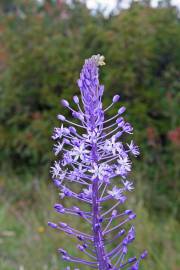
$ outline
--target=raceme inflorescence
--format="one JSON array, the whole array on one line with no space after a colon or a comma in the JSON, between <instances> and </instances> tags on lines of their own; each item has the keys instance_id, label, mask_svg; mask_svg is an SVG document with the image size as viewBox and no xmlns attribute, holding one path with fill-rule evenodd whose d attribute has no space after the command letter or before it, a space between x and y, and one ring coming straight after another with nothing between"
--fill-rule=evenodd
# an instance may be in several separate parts
<instances>
[{"instance_id":1,"label":"raceme inflorescence","mask_svg":"<svg viewBox=\"0 0 180 270\"><path fill-rule=\"evenodd\" d=\"M133 141L125 144L121 141L125 134L132 134L133 128L122 116L126 109L124 106L120 107L116 114L110 118L105 117L107 112L120 98L119 94L114 96L111 103L107 108L103 109L102 98L104 90L104 86L99 84L99 67L104 65L104 56L98 55L94 55L85 61L77 83L81 93L81 100L76 96L73 97L74 106L70 107L68 100L62 100L62 105L67 108L74 118L73 122L69 120L63 115L58 115L58 118L61 122L61 127L54 128L52 138L55 142L54 149L55 154L58 158L51 168L52 178L55 185L60 191L59 195L61 199L66 198L72 202L71 207L66 207L60 204L55 204L54 208L59 214L72 216L73 224L75 216L81 219L78 224L79 228L61 221L57 223L48 222L49 226L70 236L78 241L77 248L81 254L79 256L74 256L67 250L60 247L58 251L69 266L65 270L76 269L93 269L106 270L110 269L114 270L125 269L137 270L141 260L147 256L147 251L143 251L138 257L131 257L128 252L130 243L135 239L135 228L130 222L136 218L136 214L131 210L124 209L124 204L127 198L127 193L134 189L133 184L128 178L131 168L131 164L130 155L139 156L139 150ZM75 268L72 268L71 263L75 263ZM72 243L76 242L72 239Z\"/></svg>"}]
</instances>

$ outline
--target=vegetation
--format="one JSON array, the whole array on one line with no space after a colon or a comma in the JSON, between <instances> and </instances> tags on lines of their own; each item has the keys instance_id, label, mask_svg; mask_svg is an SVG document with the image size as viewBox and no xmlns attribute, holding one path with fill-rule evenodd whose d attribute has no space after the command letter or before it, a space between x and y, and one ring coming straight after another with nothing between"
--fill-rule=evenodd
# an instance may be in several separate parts
<instances>
[{"instance_id":1,"label":"vegetation","mask_svg":"<svg viewBox=\"0 0 180 270\"><path fill-rule=\"evenodd\" d=\"M68 248L70 241L64 234L57 233L46 225L48 220L54 221L61 220L60 216L52 212L52 205L57 202L56 191L51 184L47 184L45 178L39 179L33 179L26 176L27 183L24 186L23 179L15 178L16 177L7 179L6 177L1 179L1 190L3 190L3 194L0 199L0 203L3 204L0 213L0 228L1 226L0 239L1 251L0 260L1 270L53 270L64 269L65 265L56 252L57 248L61 247ZM133 208L137 214L137 222L135 223L137 235L134 245L137 254L142 251L144 247L148 247L149 256L147 260L143 263L141 269L144 270L154 269L163 270L177 270L180 263L179 255L180 247L180 236L177 234L180 228L179 224L174 218L172 214L160 219L157 215L150 215L144 205L145 204L138 193L135 198L133 192L128 206ZM72 254L77 255L78 251L74 248L71 241L72 250ZM140 183L141 179L137 176L136 180ZM138 184L139 193L143 192ZM83 229L84 224L77 224Z\"/></svg>"},{"instance_id":2,"label":"vegetation","mask_svg":"<svg viewBox=\"0 0 180 270\"><path fill-rule=\"evenodd\" d=\"M132 203L139 216L143 216L142 223L136 225L140 235L137 241L137 249L141 249L145 246L149 249L150 257L143 269L150 269L177 270L179 264L177 255L180 250L178 232L179 208L180 204L178 170L180 160L179 149L180 142L179 103L180 83L179 79L180 61L180 30L179 11L171 5L169 1L163 0L157 8L151 8L149 1L133 2L128 10L117 10L111 13L109 17L104 17L101 11L92 14L85 5L75 0L69 6L63 1L44 1L43 5L34 0L13 0L0 2L0 35L2 41L0 45L0 147L1 167L0 190L3 194L0 201L3 206L0 211L0 243L2 250L0 257L0 263L2 270L17 270L62 269L62 262L54 255L56 248L62 240L66 245L66 239L49 231L46 226L50 215L48 211L56 200L46 180L52 157L50 148L52 144L50 138L53 126L58 124L55 119L56 114L62 111L59 101L63 97L69 101L74 94L79 94L76 82L83 60L93 54L102 53L106 58L107 66L103 70L101 81L106 87L105 104L108 104L115 93L120 93L122 104L128 107L128 120L134 124L135 130L134 138L141 147L141 160L136 161L134 172L132 176L137 186L138 194L132 199Z\"/></svg>"}]
</instances>

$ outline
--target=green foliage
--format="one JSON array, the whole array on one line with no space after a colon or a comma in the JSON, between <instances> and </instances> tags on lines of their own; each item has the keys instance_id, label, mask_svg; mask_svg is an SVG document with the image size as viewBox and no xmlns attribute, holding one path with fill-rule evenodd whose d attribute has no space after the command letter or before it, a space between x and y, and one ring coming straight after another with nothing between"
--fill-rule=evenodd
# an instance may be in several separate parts
<instances>
[{"instance_id":1,"label":"green foliage","mask_svg":"<svg viewBox=\"0 0 180 270\"><path fill-rule=\"evenodd\" d=\"M48 170L49 162L52 158L50 150L51 146L50 136L54 125L59 125L55 117L57 113L66 113L63 108L59 106L59 102L62 97L71 100L73 95L79 93L76 83L81 66L85 57L98 53L105 54L107 65L103 70L102 81L106 85L105 104L110 103L113 95L119 92L123 104L127 105L128 111L127 120L134 124L136 140L141 147L143 161L137 162L137 172L144 171L144 181L151 181L151 189L147 197L147 205L153 201L152 206L157 210L165 210L176 211L178 204L177 198L178 194L178 170L179 156L177 152L179 141L178 119L180 83L179 79L180 61L180 27L178 11L165 1L157 8L151 8L148 1L134 2L128 10L121 11L106 18L99 12L92 15L85 5L77 1L73 1L72 5L61 4L61 6L55 5L56 1L45 1L45 5L41 6L34 1L12 1L16 7L16 12L8 8L7 12L1 14L1 31L2 41L0 58L1 73L0 78L0 105L1 109L0 120L0 140L2 165L6 170L12 168L20 173L27 170L31 173L40 174L42 170Z\"/></svg>"}]
</instances>

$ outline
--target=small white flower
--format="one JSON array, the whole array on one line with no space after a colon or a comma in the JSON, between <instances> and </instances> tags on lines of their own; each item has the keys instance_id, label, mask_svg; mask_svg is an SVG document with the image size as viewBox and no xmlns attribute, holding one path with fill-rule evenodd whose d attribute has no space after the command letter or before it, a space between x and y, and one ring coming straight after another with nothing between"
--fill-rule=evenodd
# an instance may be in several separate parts
<instances>
[{"instance_id":1,"label":"small white flower","mask_svg":"<svg viewBox=\"0 0 180 270\"><path fill-rule=\"evenodd\" d=\"M97 66L101 66L105 65L105 61L104 63L105 59L105 57L103 55L97 54L99 55L93 55L92 58L94 58L95 62L96 60Z\"/></svg>"},{"instance_id":2,"label":"small white flower","mask_svg":"<svg viewBox=\"0 0 180 270\"><path fill-rule=\"evenodd\" d=\"M91 198L92 198L92 185L90 185L88 189L83 189L84 193L86 196L86 197Z\"/></svg>"},{"instance_id":3,"label":"small white flower","mask_svg":"<svg viewBox=\"0 0 180 270\"><path fill-rule=\"evenodd\" d=\"M119 164L122 170L127 171L127 172L131 171L131 163L128 157L126 155L123 159L120 155L119 158L117 161Z\"/></svg>"},{"instance_id":4,"label":"small white flower","mask_svg":"<svg viewBox=\"0 0 180 270\"><path fill-rule=\"evenodd\" d=\"M113 191L108 190L107 193L113 197L115 199L119 200L122 196L122 189L118 189L115 185L112 190Z\"/></svg>"},{"instance_id":5,"label":"small white flower","mask_svg":"<svg viewBox=\"0 0 180 270\"><path fill-rule=\"evenodd\" d=\"M113 137L109 140L107 140L106 139L105 144L102 148L103 149L107 152L112 152L113 155L116 155L117 151L119 153L122 149L122 143L118 142L116 142L116 138L115 136L111 136Z\"/></svg>"},{"instance_id":6,"label":"small white flower","mask_svg":"<svg viewBox=\"0 0 180 270\"><path fill-rule=\"evenodd\" d=\"M58 127L54 128L54 131L52 136L52 139L55 140L59 138L59 139L62 138L64 130L63 125L62 123L61 128L56 128Z\"/></svg>"},{"instance_id":7,"label":"small white flower","mask_svg":"<svg viewBox=\"0 0 180 270\"><path fill-rule=\"evenodd\" d=\"M72 163L73 159L72 159L70 151L69 152L65 152L63 156L62 163L63 166L65 166Z\"/></svg>"},{"instance_id":8,"label":"small white flower","mask_svg":"<svg viewBox=\"0 0 180 270\"><path fill-rule=\"evenodd\" d=\"M89 133L81 135L86 139L86 142L90 143L94 142L95 144L97 142L97 138L99 135L99 131L96 127L93 131L89 130L86 131Z\"/></svg>"},{"instance_id":9,"label":"small white flower","mask_svg":"<svg viewBox=\"0 0 180 270\"><path fill-rule=\"evenodd\" d=\"M131 139L131 143L129 144L127 144L131 153L135 156L139 155L140 154L138 146L137 147Z\"/></svg>"},{"instance_id":10,"label":"small white flower","mask_svg":"<svg viewBox=\"0 0 180 270\"><path fill-rule=\"evenodd\" d=\"M73 151L72 149L71 155L74 156L74 161L76 161L80 158L82 160L84 160L87 153L88 155L89 151L90 150L85 149L85 145L86 144L82 143L78 146L74 146Z\"/></svg>"},{"instance_id":11,"label":"small white flower","mask_svg":"<svg viewBox=\"0 0 180 270\"><path fill-rule=\"evenodd\" d=\"M64 143L57 142L59 143L55 144L53 149L56 156L57 156L62 149L64 144Z\"/></svg>"},{"instance_id":12,"label":"small white flower","mask_svg":"<svg viewBox=\"0 0 180 270\"><path fill-rule=\"evenodd\" d=\"M125 190L130 191L132 191L134 189L133 184L133 183L127 180L124 181L123 179L122 181L125 188Z\"/></svg>"},{"instance_id":13,"label":"small white flower","mask_svg":"<svg viewBox=\"0 0 180 270\"><path fill-rule=\"evenodd\" d=\"M55 177L59 177L60 175L61 170L62 172L60 165L60 163L56 161L55 160L54 166L51 167L51 171L53 179Z\"/></svg>"},{"instance_id":14,"label":"small white flower","mask_svg":"<svg viewBox=\"0 0 180 270\"><path fill-rule=\"evenodd\" d=\"M93 174L93 179L97 178L95 177L100 177L101 175L101 171L100 166L99 168L97 164L94 164L93 168L90 170L88 171Z\"/></svg>"},{"instance_id":15,"label":"small white flower","mask_svg":"<svg viewBox=\"0 0 180 270\"><path fill-rule=\"evenodd\" d=\"M97 164L94 164L93 169L89 170L89 173L90 171L93 175L93 179L98 178L99 178L100 181L102 181L109 177L110 176L109 167L107 164L102 164L98 166Z\"/></svg>"}]
</instances>

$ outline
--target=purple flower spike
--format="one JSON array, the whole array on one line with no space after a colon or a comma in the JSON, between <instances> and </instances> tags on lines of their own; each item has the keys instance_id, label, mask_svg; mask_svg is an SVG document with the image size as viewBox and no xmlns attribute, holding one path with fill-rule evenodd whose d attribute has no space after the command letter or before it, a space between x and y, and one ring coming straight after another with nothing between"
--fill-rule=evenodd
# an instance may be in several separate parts
<instances>
[{"instance_id":1,"label":"purple flower spike","mask_svg":"<svg viewBox=\"0 0 180 270\"><path fill-rule=\"evenodd\" d=\"M128 178L132 165L130 157L139 155L139 149L132 140L128 143L123 143L120 139L123 134L132 134L133 127L120 116L126 109L123 105L112 118L107 119L106 113L120 98L118 94L114 96L112 102L108 107L104 109L102 103L102 98L104 90L104 86L99 84L99 67L105 64L103 55L95 55L85 61L77 83L81 94L81 99L76 96L73 97L76 109L70 107L70 104L65 100L62 101L62 105L71 112L76 121L67 120L63 115L58 115L58 119L64 123L61 126L54 129L52 139L56 141L53 149L57 159L51 168L52 178L55 185L58 189L60 198L70 201L77 201L77 204L67 208L59 203L54 205L54 209L62 218L66 215L72 215L72 225L66 223L62 220L57 223L48 222L49 226L70 236L75 238L78 242L76 248L80 253L79 257L74 257L67 251L61 248L57 251L68 264L66 270L72 269L76 270L84 269L84 265L90 269L109 270L115 270L128 269L137 270L141 261L148 255L146 250L137 258L128 256L129 246L135 238L135 230L133 225L127 225L136 218L136 214L130 209L125 210L119 209L126 201L128 193L134 190L133 184ZM73 218L79 218L80 222L87 223L89 227L89 231L85 232L80 229L73 226ZM109 248L113 242L113 248ZM74 263L74 267L69 264Z\"/></svg>"}]
</instances>

